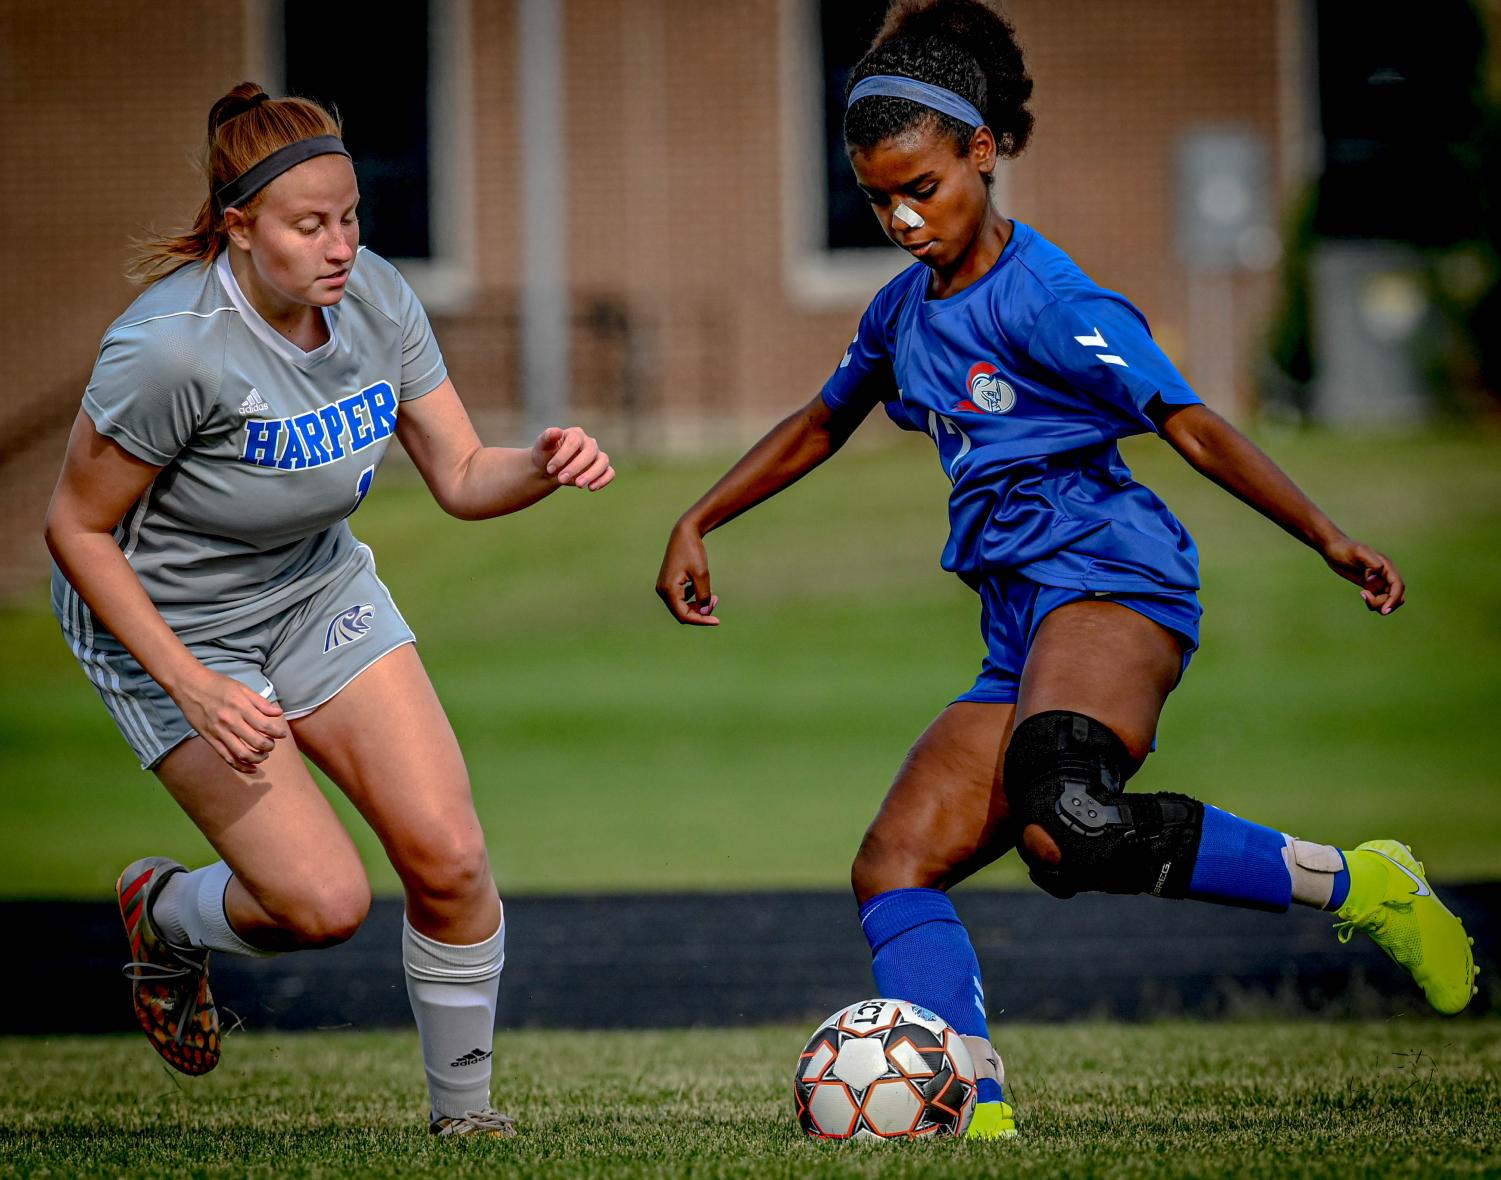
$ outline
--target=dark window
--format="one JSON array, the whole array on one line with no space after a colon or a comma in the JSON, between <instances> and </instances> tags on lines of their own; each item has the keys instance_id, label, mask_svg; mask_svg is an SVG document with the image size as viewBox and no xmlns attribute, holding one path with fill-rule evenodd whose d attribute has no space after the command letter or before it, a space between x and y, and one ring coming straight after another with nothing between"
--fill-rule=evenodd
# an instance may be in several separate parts
<instances>
[{"instance_id":1,"label":"dark window","mask_svg":"<svg viewBox=\"0 0 1501 1180\"><path fill-rule=\"evenodd\" d=\"M1477 19L1467 0L1431 0L1418 9L1395 0L1320 0L1316 7L1321 131L1325 147L1325 170L1320 182L1316 229L1329 236L1387 238L1437 244L1464 237L1479 220L1479 186L1466 174L1465 159L1480 116L1473 97L1480 92L1484 39Z\"/></svg>"},{"instance_id":2,"label":"dark window","mask_svg":"<svg viewBox=\"0 0 1501 1180\"><path fill-rule=\"evenodd\" d=\"M344 139L353 157L360 188L361 242L390 258L430 258L433 252L430 202L429 71L429 5L427 0L408 0L381 8L379 18L353 18L344 10L287 0L283 9L284 82L287 93L313 98L335 108L344 120Z\"/></svg>"},{"instance_id":3,"label":"dark window","mask_svg":"<svg viewBox=\"0 0 1501 1180\"><path fill-rule=\"evenodd\" d=\"M881 23L888 0L819 0L819 24L825 119L822 140L827 197L824 243L829 250L883 247L889 243L867 201L856 184L845 150L842 132L845 88L853 68L869 47Z\"/></svg>"}]
</instances>

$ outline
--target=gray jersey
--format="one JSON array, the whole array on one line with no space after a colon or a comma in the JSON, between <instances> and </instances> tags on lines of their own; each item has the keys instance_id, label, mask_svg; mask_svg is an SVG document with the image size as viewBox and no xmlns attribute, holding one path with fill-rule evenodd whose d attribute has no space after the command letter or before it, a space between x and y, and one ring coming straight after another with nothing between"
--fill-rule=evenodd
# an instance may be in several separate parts
<instances>
[{"instance_id":1,"label":"gray jersey","mask_svg":"<svg viewBox=\"0 0 1501 1180\"><path fill-rule=\"evenodd\" d=\"M183 267L144 292L106 332L82 405L99 432L161 471L121 522L115 537L147 593L172 629L183 639L205 638L270 617L333 579L358 550L346 520L363 499L394 432L399 403L429 393L447 377L442 357L420 302L393 266L362 249L339 304L323 310L330 339L306 353L267 324L242 294L224 255L212 265ZM71 588L54 568L53 605L62 617Z\"/></svg>"}]
</instances>

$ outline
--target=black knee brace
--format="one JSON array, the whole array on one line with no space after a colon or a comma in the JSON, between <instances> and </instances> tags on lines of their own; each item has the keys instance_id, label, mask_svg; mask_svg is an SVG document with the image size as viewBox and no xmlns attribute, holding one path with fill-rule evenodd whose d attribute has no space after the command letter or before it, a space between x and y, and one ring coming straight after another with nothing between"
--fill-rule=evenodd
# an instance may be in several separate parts
<instances>
[{"instance_id":1,"label":"black knee brace","mask_svg":"<svg viewBox=\"0 0 1501 1180\"><path fill-rule=\"evenodd\" d=\"M1055 896L1066 898L1082 891L1184 897L1191 879L1202 825L1204 805L1186 796L1165 793L1137 794L1123 792L1124 784L1139 766L1113 731L1093 719L1075 712L1053 711L1031 716L1015 728L1005 759L1004 780L1019 849L1034 882ZM1033 854L1020 839L1024 827L1040 825L1062 853L1058 865L1049 864Z\"/></svg>"}]
</instances>

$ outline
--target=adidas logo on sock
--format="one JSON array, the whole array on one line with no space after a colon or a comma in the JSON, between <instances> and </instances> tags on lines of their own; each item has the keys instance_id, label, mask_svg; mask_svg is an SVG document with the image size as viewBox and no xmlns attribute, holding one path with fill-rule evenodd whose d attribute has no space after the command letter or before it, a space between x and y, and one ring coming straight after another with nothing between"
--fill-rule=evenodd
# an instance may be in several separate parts
<instances>
[{"instance_id":1,"label":"adidas logo on sock","mask_svg":"<svg viewBox=\"0 0 1501 1180\"><path fill-rule=\"evenodd\" d=\"M450 1067L465 1067L485 1061L492 1056L492 1052L477 1047L462 1055L450 1063Z\"/></svg>"},{"instance_id":2,"label":"adidas logo on sock","mask_svg":"<svg viewBox=\"0 0 1501 1180\"><path fill-rule=\"evenodd\" d=\"M239 413L243 416L269 411L271 407L253 386L249 394L240 405Z\"/></svg>"}]
</instances>

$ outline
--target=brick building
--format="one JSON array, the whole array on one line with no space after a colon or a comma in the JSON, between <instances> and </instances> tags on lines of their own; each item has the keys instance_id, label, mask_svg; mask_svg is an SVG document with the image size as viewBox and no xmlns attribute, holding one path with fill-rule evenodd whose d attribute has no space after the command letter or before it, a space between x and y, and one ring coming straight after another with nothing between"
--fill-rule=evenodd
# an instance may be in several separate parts
<instances>
[{"instance_id":1,"label":"brick building","mask_svg":"<svg viewBox=\"0 0 1501 1180\"><path fill-rule=\"evenodd\" d=\"M5 398L0 403L0 491L11 499L30 559L44 498L102 330L134 296L123 276L129 240L147 227L172 230L190 221L204 193L193 163L210 103L243 77L290 85L341 58L344 73L380 92L403 73L401 50L424 58L429 73L411 101L426 104L428 255L404 265L428 303L459 392L504 435L518 402L529 155L520 88L526 0L433 0L404 7L415 32L370 27L353 36L324 8L291 0L4 0L0 5L0 139L7 149L0 174L1 312L11 329ZM831 0L558 0L563 265L569 312L568 391L591 422L617 414L633 445L700 444L747 433L813 393L841 352L869 295L906 260L896 249L830 249L824 112L832 36L873 24L879 5ZM1010 1L1036 84L1034 145L1000 178L999 205L1062 244L1101 284L1125 291L1146 311L1163 346L1195 377L1199 357L1245 357L1269 293L1266 274L1246 274L1215 289L1229 315L1206 328L1193 317L1199 299L1175 251L1175 168L1181 137L1199 127L1233 127L1260 146L1268 165L1266 204L1280 206L1308 176L1311 145L1308 10L1305 0ZM360 133L375 142L392 122L371 116ZM1213 395L1235 410L1235 371ZM341 99L353 139L360 100Z\"/></svg>"}]
</instances>

